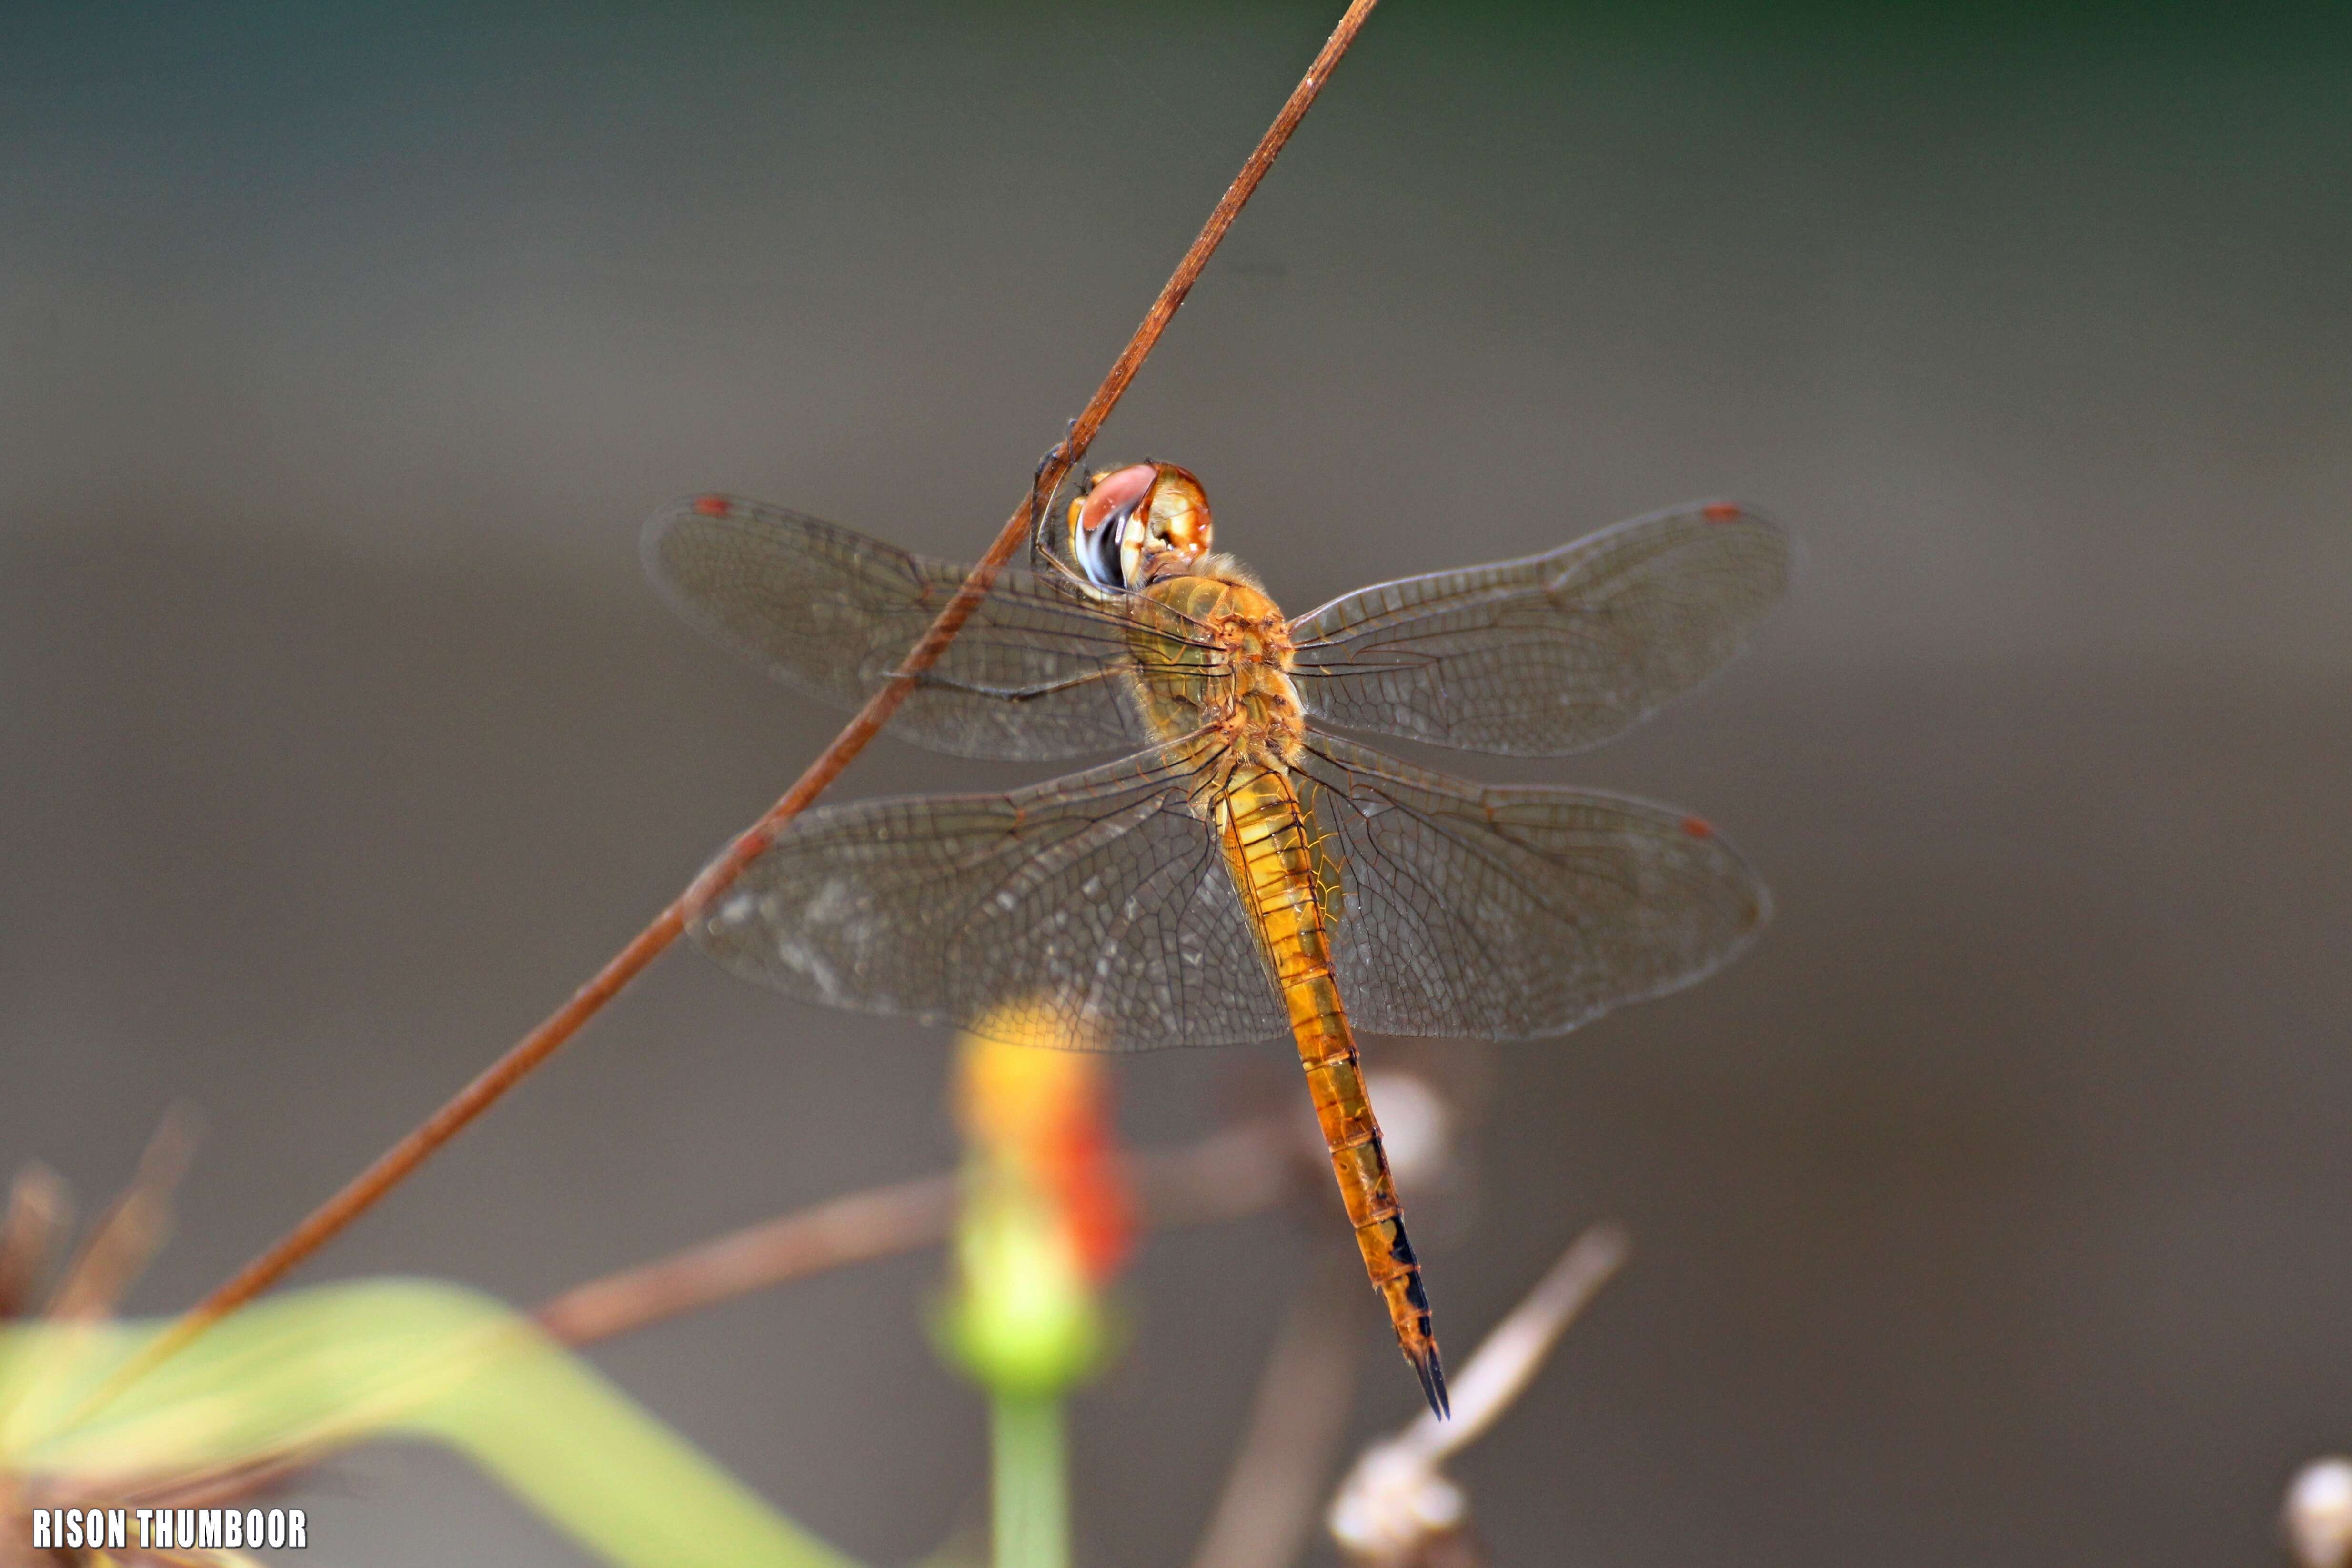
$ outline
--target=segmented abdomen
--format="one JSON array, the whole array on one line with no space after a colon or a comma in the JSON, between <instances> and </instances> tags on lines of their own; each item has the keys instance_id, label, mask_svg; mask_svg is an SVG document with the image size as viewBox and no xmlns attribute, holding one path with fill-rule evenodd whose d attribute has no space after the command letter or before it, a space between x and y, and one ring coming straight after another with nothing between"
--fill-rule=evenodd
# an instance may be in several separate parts
<instances>
[{"instance_id":1,"label":"segmented abdomen","mask_svg":"<svg viewBox=\"0 0 2352 1568\"><path fill-rule=\"evenodd\" d=\"M1433 1409L1446 1412L1444 1382L1419 1265L1405 1233L1391 1175L1361 1074L1357 1047L1333 973L1323 900L1316 881L1311 826L1287 774L1277 768L1238 763L1218 800L1218 827L1233 878L1282 996L1342 1196L1370 1280L1384 1300L1402 1353L1418 1373Z\"/></svg>"}]
</instances>

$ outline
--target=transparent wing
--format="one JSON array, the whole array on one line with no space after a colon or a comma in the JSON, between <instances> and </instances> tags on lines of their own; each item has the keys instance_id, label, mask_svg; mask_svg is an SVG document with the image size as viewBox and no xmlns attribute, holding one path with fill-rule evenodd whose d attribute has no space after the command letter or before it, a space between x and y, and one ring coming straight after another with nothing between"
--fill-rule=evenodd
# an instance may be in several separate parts
<instances>
[{"instance_id":1,"label":"transparent wing","mask_svg":"<svg viewBox=\"0 0 2352 1568\"><path fill-rule=\"evenodd\" d=\"M647 571L686 617L792 686L843 706L859 706L888 679L963 580L969 568L917 555L814 518L733 498L706 496L668 508L650 520L643 542ZM1137 596L1100 605L1030 572L1007 568L976 613L892 720L889 732L918 744L962 755L1046 760L1139 748L1153 740L1129 705L1124 672L1132 663L1127 629L1139 619L1168 636L1189 641L1194 630L1175 612Z\"/></svg>"},{"instance_id":2,"label":"transparent wing","mask_svg":"<svg viewBox=\"0 0 2352 1568\"><path fill-rule=\"evenodd\" d=\"M1559 1034L1617 1005L1667 993L1702 978L1743 950L1769 915L1769 895L1738 856L1706 824L1664 806L1598 793L1539 786L1487 788L1429 773L1328 735L1311 735L1297 767L1304 798L1342 884L1332 940L1340 991L1360 1026L1386 1032L1507 1038Z\"/></svg>"},{"instance_id":3,"label":"transparent wing","mask_svg":"<svg viewBox=\"0 0 2352 1568\"><path fill-rule=\"evenodd\" d=\"M1332 724L1486 752L1524 755L1561 755L1602 742L1697 684L1729 659L1782 595L1791 570L1791 545L1777 525L1728 502L1693 505L1629 521L1540 556L1378 584L1340 597L1294 622L1297 686L1310 712Z\"/></svg>"},{"instance_id":4,"label":"transparent wing","mask_svg":"<svg viewBox=\"0 0 2352 1568\"><path fill-rule=\"evenodd\" d=\"M1003 1032L1048 1026L1066 1039L1084 1030L1113 1050L1234 1043L1284 1035L1287 1023L1243 914L1211 824L1187 810L1184 787L1197 764L1171 747L1009 795L895 798L818 809L793 819L741 878L688 921L700 945L737 973L814 1002Z\"/></svg>"}]
</instances>

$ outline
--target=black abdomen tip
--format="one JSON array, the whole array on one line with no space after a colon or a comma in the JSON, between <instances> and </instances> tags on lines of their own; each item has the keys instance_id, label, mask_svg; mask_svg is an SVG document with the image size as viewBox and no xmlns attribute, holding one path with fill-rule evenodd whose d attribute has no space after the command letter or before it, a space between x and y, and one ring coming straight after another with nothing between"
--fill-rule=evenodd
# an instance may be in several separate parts
<instances>
[{"instance_id":1,"label":"black abdomen tip","mask_svg":"<svg viewBox=\"0 0 2352 1568\"><path fill-rule=\"evenodd\" d=\"M1418 1355L1409 1352L1407 1357L1416 1371L1431 1411L1441 1420L1450 1419L1450 1404L1441 1356L1436 1343L1433 1340L1427 1342Z\"/></svg>"}]
</instances>

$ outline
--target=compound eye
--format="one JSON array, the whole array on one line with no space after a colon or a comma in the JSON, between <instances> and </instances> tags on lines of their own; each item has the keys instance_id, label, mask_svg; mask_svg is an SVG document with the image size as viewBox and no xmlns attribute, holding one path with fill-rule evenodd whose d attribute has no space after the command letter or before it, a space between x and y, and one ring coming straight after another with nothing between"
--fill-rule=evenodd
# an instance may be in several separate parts
<instances>
[{"instance_id":1,"label":"compound eye","mask_svg":"<svg viewBox=\"0 0 2352 1568\"><path fill-rule=\"evenodd\" d=\"M1070 504L1071 552L1089 579L1100 586L1114 588L1128 586L1121 557L1135 510L1150 492L1158 475L1152 464L1136 464L1097 476L1086 491Z\"/></svg>"},{"instance_id":2,"label":"compound eye","mask_svg":"<svg viewBox=\"0 0 2352 1568\"><path fill-rule=\"evenodd\" d=\"M1206 496L1197 479L1187 470L1171 464L1161 464L1146 509L1149 536L1154 542L1188 559L1196 559L1212 549L1213 525Z\"/></svg>"}]
</instances>

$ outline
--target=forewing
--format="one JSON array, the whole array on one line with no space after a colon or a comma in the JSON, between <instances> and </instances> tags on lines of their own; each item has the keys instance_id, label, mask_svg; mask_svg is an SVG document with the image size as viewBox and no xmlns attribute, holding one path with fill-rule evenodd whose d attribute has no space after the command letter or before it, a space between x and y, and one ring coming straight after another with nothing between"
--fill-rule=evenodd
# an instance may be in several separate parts
<instances>
[{"instance_id":1,"label":"forewing","mask_svg":"<svg viewBox=\"0 0 2352 1568\"><path fill-rule=\"evenodd\" d=\"M1665 807L1606 794L1542 786L1484 787L1421 770L1334 737L1315 735L1298 763L1305 800L1342 881L1332 945L1342 995L1360 1026L1384 1032L1503 1038L1557 1035L1621 1004L1664 994L1702 978L1744 949L1769 915L1769 895L1734 851L1704 823Z\"/></svg>"},{"instance_id":2,"label":"forewing","mask_svg":"<svg viewBox=\"0 0 2352 1568\"><path fill-rule=\"evenodd\" d=\"M658 512L647 525L643 550L649 573L686 617L800 690L846 707L859 706L887 681L962 582L968 568L919 556L795 511L724 497L701 497ZM1131 662L1126 629L1133 615L1170 619L1171 612L1143 599L1118 601L1115 613L1033 573L1008 567L938 663L924 674L889 724L890 733L931 749L974 756L1045 760L1136 749L1152 740L1129 705L1123 671ZM1161 626L1180 637L1190 628Z\"/></svg>"},{"instance_id":3,"label":"forewing","mask_svg":"<svg viewBox=\"0 0 2352 1568\"><path fill-rule=\"evenodd\" d=\"M740 878L688 921L698 942L735 973L813 1002L1114 1049L1234 1043L1283 1035L1286 1021L1244 919L1212 826L1184 805L1190 765L1169 748L1008 795L891 798L820 809L793 819Z\"/></svg>"},{"instance_id":4,"label":"forewing","mask_svg":"<svg viewBox=\"0 0 2352 1568\"><path fill-rule=\"evenodd\" d=\"M1294 622L1297 686L1310 713L1332 724L1485 752L1525 755L1562 755L1602 742L1700 682L1730 658L1785 592L1791 567L1791 545L1778 526L1729 502L1697 504L1626 521L1539 556L1378 584L1343 596Z\"/></svg>"}]
</instances>

